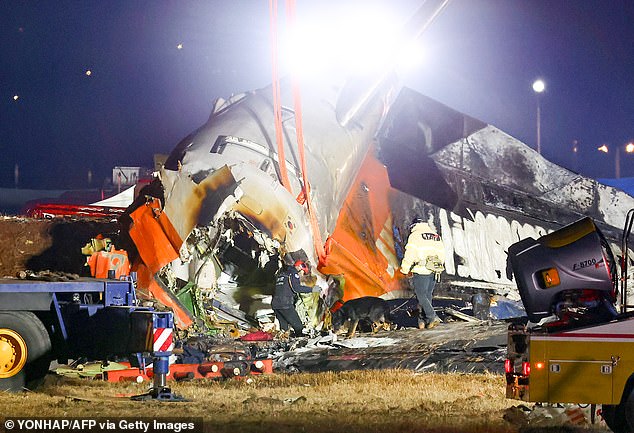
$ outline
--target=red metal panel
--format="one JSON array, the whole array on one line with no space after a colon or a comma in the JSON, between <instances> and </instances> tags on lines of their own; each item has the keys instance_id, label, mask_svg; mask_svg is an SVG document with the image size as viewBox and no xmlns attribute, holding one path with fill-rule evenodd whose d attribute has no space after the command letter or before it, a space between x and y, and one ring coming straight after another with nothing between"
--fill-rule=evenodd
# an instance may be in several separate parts
<instances>
[{"instance_id":1,"label":"red metal panel","mask_svg":"<svg viewBox=\"0 0 634 433\"><path fill-rule=\"evenodd\" d=\"M319 270L325 274L342 274L345 279L344 300L353 299L364 296L380 296L392 290L400 289L405 276L394 267L399 265L394 257L394 240L392 236L391 213L389 203L391 189L386 168L376 158L372 149L367 155L343 206L333 233L326 242L326 258ZM386 257L386 253L392 257Z\"/></svg>"}]
</instances>

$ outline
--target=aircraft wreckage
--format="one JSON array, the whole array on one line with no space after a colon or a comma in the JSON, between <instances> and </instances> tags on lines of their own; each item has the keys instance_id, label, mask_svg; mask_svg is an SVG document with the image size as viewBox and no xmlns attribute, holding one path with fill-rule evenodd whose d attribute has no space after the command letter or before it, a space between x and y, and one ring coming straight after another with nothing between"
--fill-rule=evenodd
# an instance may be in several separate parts
<instances>
[{"instance_id":1,"label":"aircraft wreckage","mask_svg":"<svg viewBox=\"0 0 634 433\"><path fill-rule=\"evenodd\" d=\"M591 216L609 239L616 240L628 210L634 207L634 199L625 193L555 165L524 144L495 127L458 112L408 88L401 88L392 74L384 74L377 78L302 87L301 98L291 80L217 101L207 122L180 142L172 152L159 176L127 211L125 218L137 255L135 265L140 287L149 288L147 295L174 309L180 329L213 311L260 320L271 312L269 304L275 275L282 262L307 259L322 293L304 296L307 323L317 325L325 308L340 298L346 300L364 296L378 296L388 299L412 297L406 277L398 271L410 223L415 216L425 218L439 230L448 254L441 290L482 291L519 299L506 262L506 247L525 237L538 237L584 216Z\"/></svg>"},{"instance_id":2,"label":"aircraft wreckage","mask_svg":"<svg viewBox=\"0 0 634 433\"><path fill-rule=\"evenodd\" d=\"M191 309L184 308L178 294L184 290L196 293L197 299L212 298L255 317L264 310L281 260L309 259L330 302L338 288L344 300L362 296L411 297L405 277L398 270L410 220L420 215L440 230L447 252L445 287L486 289L502 295L514 295L514 283L506 268L506 248L524 237L538 237L584 216L591 216L609 238L615 239L627 211L634 206L634 199L620 191L571 172L544 159L532 149L498 129L450 109L410 89L403 88L383 120L384 105L379 97L344 126L337 119L338 92L304 93L305 160L300 162L293 117L284 118L285 157L291 183L290 192L279 182L280 162L274 143L273 113L270 87L244 94L218 105L207 123L176 146L153 188L157 201L146 198L129 209L132 222L130 234L139 252L138 276L159 300L179 306L182 325L192 320ZM306 190L312 199L312 208L307 207ZM313 319L319 316L311 303Z\"/></svg>"}]
</instances>

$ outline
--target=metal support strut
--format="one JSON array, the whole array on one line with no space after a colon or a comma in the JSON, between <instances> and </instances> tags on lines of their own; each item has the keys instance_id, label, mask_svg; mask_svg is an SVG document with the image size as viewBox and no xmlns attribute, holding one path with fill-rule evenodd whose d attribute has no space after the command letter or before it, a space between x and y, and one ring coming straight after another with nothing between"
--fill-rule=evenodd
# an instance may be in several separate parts
<instances>
[{"instance_id":1,"label":"metal support strut","mask_svg":"<svg viewBox=\"0 0 634 433\"><path fill-rule=\"evenodd\" d=\"M172 402L187 401L186 399L173 393L166 384L169 371L169 357L171 356L173 347L173 317L172 313L160 312L153 312L153 343L152 347L153 369L153 386L147 393L131 397L133 401L154 400Z\"/></svg>"}]
</instances>

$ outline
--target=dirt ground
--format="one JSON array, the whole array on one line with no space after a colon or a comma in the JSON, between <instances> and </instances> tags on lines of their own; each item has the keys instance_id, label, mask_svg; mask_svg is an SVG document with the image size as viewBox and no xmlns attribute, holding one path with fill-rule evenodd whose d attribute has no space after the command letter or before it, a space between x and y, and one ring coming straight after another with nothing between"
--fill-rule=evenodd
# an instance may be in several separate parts
<instances>
[{"instance_id":1,"label":"dirt ground","mask_svg":"<svg viewBox=\"0 0 634 433\"><path fill-rule=\"evenodd\" d=\"M43 219L4 216L0 216L0 277L15 277L18 271L27 270L37 271L48 270L86 275L85 258L80 252L82 247L98 234L102 234L107 237L117 237L118 227L116 221L65 218Z\"/></svg>"},{"instance_id":2,"label":"dirt ground","mask_svg":"<svg viewBox=\"0 0 634 433\"><path fill-rule=\"evenodd\" d=\"M539 428L505 420L505 414L520 402L505 399L504 376L489 374L451 374L415 373L405 370L361 371L265 375L244 380L178 382L172 385L175 393L185 398L187 402L132 402L126 396L146 392L147 384L111 384L94 380L62 378L50 375L41 390L19 394L0 393L0 405L3 417L48 417L157 418L176 417L180 420L201 420L204 432L345 432L350 433L383 432L544 433L569 432L606 433L606 429L600 426Z\"/></svg>"}]
</instances>

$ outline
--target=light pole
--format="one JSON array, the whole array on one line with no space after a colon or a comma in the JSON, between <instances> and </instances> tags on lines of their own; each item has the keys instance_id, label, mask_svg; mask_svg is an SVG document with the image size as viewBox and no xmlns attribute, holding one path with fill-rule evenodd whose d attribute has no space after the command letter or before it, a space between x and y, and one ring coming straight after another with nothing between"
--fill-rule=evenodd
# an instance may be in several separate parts
<instances>
[{"instance_id":1,"label":"light pole","mask_svg":"<svg viewBox=\"0 0 634 433\"><path fill-rule=\"evenodd\" d=\"M545 89L545 85L544 80L538 79L533 82L532 86L533 90L536 94L537 116L537 152L541 155L541 116L540 99L540 95Z\"/></svg>"},{"instance_id":2,"label":"light pole","mask_svg":"<svg viewBox=\"0 0 634 433\"><path fill-rule=\"evenodd\" d=\"M616 146L615 153L615 178L619 180L621 176L620 169L620 164L621 146ZM626 153L634 153L634 143L630 142L623 147ZM609 147L605 144L604 144L596 149L605 153L609 153Z\"/></svg>"}]
</instances>

